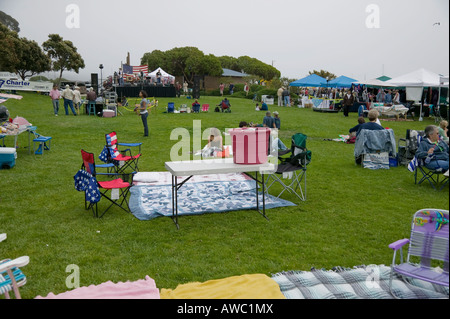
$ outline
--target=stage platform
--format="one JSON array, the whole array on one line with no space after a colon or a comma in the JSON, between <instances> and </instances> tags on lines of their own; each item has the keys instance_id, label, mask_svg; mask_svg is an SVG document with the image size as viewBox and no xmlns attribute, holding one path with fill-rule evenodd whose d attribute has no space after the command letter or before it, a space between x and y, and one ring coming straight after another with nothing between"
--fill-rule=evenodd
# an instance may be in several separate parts
<instances>
[{"instance_id":1,"label":"stage platform","mask_svg":"<svg viewBox=\"0 0 450 319\"><path fill-rule=\"evenodd\" d=\"M176 90L174 86L168 86L146 85L142 86L139 85L135 86L117 86L114 88L120 100L123 97L138 97L141 90L143 90L147 92L148 97L176 97Z\"/></svg>"}]
</instances>

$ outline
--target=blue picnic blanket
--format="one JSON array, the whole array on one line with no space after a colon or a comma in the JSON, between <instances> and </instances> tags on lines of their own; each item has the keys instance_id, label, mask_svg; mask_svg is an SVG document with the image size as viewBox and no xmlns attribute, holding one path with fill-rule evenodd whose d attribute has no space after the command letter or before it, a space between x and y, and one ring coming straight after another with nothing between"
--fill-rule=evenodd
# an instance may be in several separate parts
<instances>
[{"instance_id":1,"label":"blue picnic blanket","mask_svg":"<svg viewBox=\"0 0 450 319\"><path fill-rule=\"evenodd\" d=\"M207 213L219 213L237 210L256 209L256 196L255 181L251 180L246 180L242 181L231 181L189 182L185 183L178 191L178 216L195 215ZM136 185L130 188L130 197L129 206L131 211L135 217L141 220L149 220L161 216L172 217L172 194L171 185ZM296 206L291 202L266 194L265 199L266 209L285 206ZM261 209L262 207L262 194L259 194L259 203Z\"/></svg>"}]
</instances>

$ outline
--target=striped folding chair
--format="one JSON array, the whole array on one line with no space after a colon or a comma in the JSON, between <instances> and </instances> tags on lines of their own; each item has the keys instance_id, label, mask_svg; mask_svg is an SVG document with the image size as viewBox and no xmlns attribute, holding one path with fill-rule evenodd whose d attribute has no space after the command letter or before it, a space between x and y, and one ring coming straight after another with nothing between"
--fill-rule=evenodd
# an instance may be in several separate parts
<instances>
[{"instance_id":1,"label":"striped folding chair","mask_svg":"<svg viewBox=\"0 0 450 319\"><path fill-rule=\"evenodd\" d=\"M26 284L26 277L19 267L25 267L29 262L29 256L23 256L13 260L7 259L0 261L0 294L4 294L6 299L11 299L9 293L11 291L13 291L16 299L21 299L19 288ZM6 240L6 234L0 234L0 241Z\"/></svg>"},{"instance_id":2,"label":"striped folding chair","mask_svg":"<svg viewBox=\"0 0 450 319\"><path fill-rule=\"evenodd\" d=\"M142 143L119 143L116 132L114 131L105 135L106 141L106 147L107 151L102 153L101 157L98 157L108 163L112 163L116 166L119 173L124 172L127 168L131 168L134 171L138 171L138 162L141 155L141 147ZM138 148L138 152L134 154L131 150L131 148ZM119 149L119 147L126 147L126 149Z\"/></svg>"},{"instance_id":3,"label":"striped folding chair","mask_svg":"<svg viewBox=\"0 0 450 319\"><path fill-rule=\"evenodd\" d=\"M428 282L432 284L449 287L449 214L448 210L432 209L423 209L416 212L413 216L410 237L402 239L390 244L389 247L394 251L392 260L389 287L391 294L396 298L399 294L392 288L392 281L394 273L398 274L403 278L414 278ZM402 246L409 245L407 257L404 262L403 258ZM400 252L400 262L397 264L397 252ZM443 265L442 271L437 271L439 263Z\"/></svg>"}]
</instances>

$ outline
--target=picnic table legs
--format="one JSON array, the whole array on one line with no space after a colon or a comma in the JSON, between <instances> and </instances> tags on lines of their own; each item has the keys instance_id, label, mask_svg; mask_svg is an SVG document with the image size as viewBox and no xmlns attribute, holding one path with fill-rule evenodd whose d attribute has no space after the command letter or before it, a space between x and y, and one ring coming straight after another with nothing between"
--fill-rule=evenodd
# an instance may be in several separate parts
<instances>
[{"instance_id":1,"label":"picnic table legs","mask_svg":"<svg viewBox=\"0 0 450 319\"><path fill-rule=\"evenodd\" d=\"M261 173L261 180L258 179L258 172L255 172L255 177L252 176L252 175L245 173L248 176L254 180L255 180L256 184L256 188L255 186L256 192L256 199L257 211L264 217L268 220L270 220L269 219L265 213L265 184L264 175L265 174ZM259 207L258 185L260 183L262 186L262 192L263 198L262 213Z\"/></svg>"},{"instance_id":2,"label":"picnic table legs","mask_svg":"<svg viewBox=\"0 0 450 319\"><path fill-rule=\"evenodd\" d=\"M194 176L190 176L182 181L182 182L178 184L177 177L177 176L172 175L172 219L176 225L177 229L179 229L178 218L178 200L177 202L178 196L178 189L185 183Z\"/></svg>"},{"instance_id":3,"label":"picnic table legs","mask_svg":"<svg viewBox=\"0 0 450 319\"><path fill-rule=\"evenodd\" d=\"M258 178L258 173L257 171L254 178L251 174L244 173L248 176L253 179L256 183L256 208L259 213L268 220L270 220L265 213L265 184L264 175L265 174L261 173L261 179ZM179 229L178 218L178 190L181 186L194 176L190 176L183 180L182 182L178 183L177 176L172 175L172 219L178 229ZM259 203L258 188L258 184L262 184L262 212L260 209Z\"/></svg>"}]
</instances>

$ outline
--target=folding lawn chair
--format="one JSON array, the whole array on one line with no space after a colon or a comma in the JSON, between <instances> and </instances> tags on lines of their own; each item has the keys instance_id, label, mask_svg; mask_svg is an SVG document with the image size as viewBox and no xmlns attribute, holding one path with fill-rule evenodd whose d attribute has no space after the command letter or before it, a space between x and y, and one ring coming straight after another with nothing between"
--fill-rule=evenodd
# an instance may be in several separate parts
<instances>
[{"instance_id":1,"label":"folding lawn chair","mask_svg":"<svg viewBox=\"0 0 450 319\"><path fill-rule=\"evenodd\" d=\"M39 134L33 130L34 131L30 131L34 134L35 138L33 140L33 153L36 155L43 155L45 150L50 150L51 143L52 137L46 136ZM38 147L35 151L35 144L37 143Z\"/></svg>"},{"instance_id":2,"label":"folding lawn chair","mask_svg":"<svg viewBox=\"0 0 450 319\"><path fill-rule=\"evenodd\" d=\"M305 201L306 199L306 176L307 166L311 160L311 151L307 150L306 145L307 136L301 133L293 134L291 141L291 149L284 151L279 151L278 155L279 163L276 172L268 175L266 182L266 189L267 193L272 186L276 183L280 184L282 188L281 192L278 194L277 198L286 191L287 191L297 196L300 200ZM290 157L285 157L288 153ZM302 181L303 183L303 189L302 186Z\"/></svg>"},{"instance_id":3,"label":"folding lawn chair","mask_svg":"<svg viewBox=\"0 0 450 319\"><path fill-rule=\"evenodd\" d=\"M106 141L106 146L98 158L107 163L113 163L116 167L118 173L125 172L126 168L130 168L134 171L138 171L138 162L141 155L141 147L142 143L119 143L118 141L116 132L114 131L110 133L105 135ZM130 147L138 147L138 151L136 155L132 154ZM129 147L127 149L119 150L119 146Z\"/></svg>"},{"instance_id":4,"label":"folding lawn chair","mask_svg":"<svg viewBox=\"0 0 450 319\"><path fill-rule=\"evenodd\" d=\"M9 259L1 260L0 263L0 294L4 294L6 299L10 299L9 291L13 291L16 299L21 299L19 288L27 283L26 277L19 267L25 267L29 262L29 256L23 256L13 260ZM0 242L6 239L6 234L0 234Z\"/></svg>"},{"instance_id":5,"label":"folding lawn chair","mask_svg":"<svg viewBox=\"0 0 450 319\"><path fill-rule=\"evenodd\" d=\"M419 144L418 141L418 136L424 136L424 131L420 131L407 129L406 134L406 138L400 138L398 142L398 161L399 165L403 165L407 166L409 162L413 159Z\"/></svg>"},{"instance_id":6,"label":"folding lawn chair","mask_svg":"<svg viewBox=\"0 0 450 319\"><path fill-rule=\"evenodd\" d=\"M442 190L449 182L448 175L444 174L447 173L440 168L436 169L430 169L426 167L423 159L419 159L416 155L409 163L408 166L408 170L414 173L414 178L415 184L421 184L425 181L429 182L433 189L438 190ZM423 137L419 135L418 138L418 145Z\"/></svg>"},{"instance_id":7,"label":"folding lawn chair","mask_svg":"<svg viewBox=\"0 0 450 319\"><path fill-rule=\"evenodd\" d=\"M92 209L94 217L101 217L114 205L119 207L125 211L130 212L128 204L127 197L129 190L132 185L133 176L135 172L131 173L97 173L94 157L94 154L81 150L83 163L81 168L74 177L75 187L76 190L85 192L85 210ZM105 198L111 203L99 216L98 203L102 198ZM96 176L116 177L115 179L103 181L98 181Z\"/></svg>"},{"instance_id":8,"label":"folding lawn chair","mask_svg":"<svg viewBox=\"0 0 450 319\"><path fill-rule=\"evenodd\" d=\"M414 278L428 282L437 285L449 287L449 211L437 209L422 209L414 214L412 222L410 239L402 239L390 244L388 247L394 250L389 284L390 291L393 296L397 298L398 293L392 287L393 274L397 273L403 278ZM407 261L403 262L403 256L402 247L409 243L409 248L406 260ZM397 265L396 256L398 250L400 253L400 263ZM443 263L443 267L442 271L436 271L437 266Z\"/></svg>"},{"instance_id":9,"label":"folding lawn chair","mask_svg":"<svg viewBox=\"0 0 450 319\"><path fill-rule=\"evenodd\" d=\"M201 110L203 112L208 112L209 110L209 104L203 104Z\"/></svg>"},{"instance_id":10,"label":"folding lawn chair","mask_svg":"<svg viewBox=\"0 0 450 319\"><path fill-rule=\"evenodd\" d=\"M394 133L392 129L372 130L362 129L358 134L355 143L354 155L356 164L362 164L362 168L377 169L389 169L389 156L396 157L396 145Z\"/></svg>"}]
</instances>

